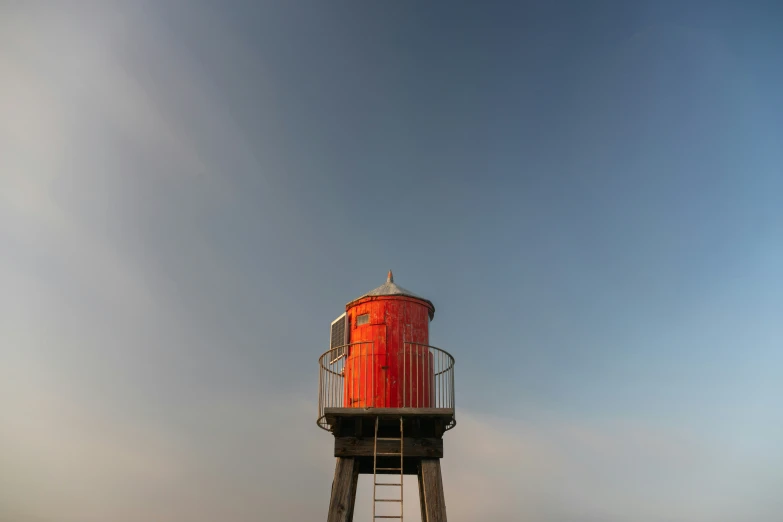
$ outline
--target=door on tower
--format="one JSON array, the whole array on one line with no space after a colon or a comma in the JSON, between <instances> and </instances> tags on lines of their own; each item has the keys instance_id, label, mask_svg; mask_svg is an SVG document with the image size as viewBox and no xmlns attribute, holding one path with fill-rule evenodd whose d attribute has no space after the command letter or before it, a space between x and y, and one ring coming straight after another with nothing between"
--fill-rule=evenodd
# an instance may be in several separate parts
<instances>
[{"instance_id":1,"label":"door on tower","mask_svg":"<svg viewBox=\"0 0 783 522\"><path fill-rule=\"evenodd\" d=\"M388 395L387 384L389 370L387 352L386 325L382 323L358 326L357 330L361 329L357 336L362 341L354 341L346 365L349 370L346 374L345 391L347 400L346 407L361 408L386 407L385 401Z\"/></svg>"}]
</instances>

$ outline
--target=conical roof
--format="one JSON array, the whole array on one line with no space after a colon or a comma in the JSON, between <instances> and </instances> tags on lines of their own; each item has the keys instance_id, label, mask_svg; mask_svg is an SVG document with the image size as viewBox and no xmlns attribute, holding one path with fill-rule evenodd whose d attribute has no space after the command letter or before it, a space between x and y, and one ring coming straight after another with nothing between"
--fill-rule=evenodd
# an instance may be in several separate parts
<instances>
[{"instance_id":1,"label":"conical roof","mask_svg":"<svg viewBox=\"0 0 783 522\"><path fill-rule=\"evenodd\" d=\"M394 283L393 273L389 269L386 282L380 286L357 298L350 302L349 305L354 302L366 297L381 296L405 296L415 298L424 301L430 305L430 319L434 318L434 306L432 302L408 290L401 287Z\"/></svg>"}]
</instances>

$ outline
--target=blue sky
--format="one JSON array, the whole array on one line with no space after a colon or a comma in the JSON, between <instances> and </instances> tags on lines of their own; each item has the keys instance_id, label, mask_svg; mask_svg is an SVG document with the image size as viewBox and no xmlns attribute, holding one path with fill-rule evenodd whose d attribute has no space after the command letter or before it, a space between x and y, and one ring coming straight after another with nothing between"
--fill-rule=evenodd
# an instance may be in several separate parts
<instances>
[{"instance_id":1,"label":"blue sky","mask_svg":"<svg viewBox=\"0 0 783 522\"><path fill-rule=\"evenodd\" d=\"M430 341L456 355L459 426L446 436L445 485L450 519L570 521L770 522L782 517L783 454L783 130L780 8L672 3L520 3L400 2L116 2L96 6L17 2L0 6L0 386L0 520L68 522L162 520L293 520L325 516L333 468L329 435L315 427L317 356L327 348L327 327L350 300L382 283L390 267L400 285L432 300L437 308ZM356 521L369 519L368 486L361 485ZM280 424L294 432L280 441Z\"/></svg>"}]
</instances>

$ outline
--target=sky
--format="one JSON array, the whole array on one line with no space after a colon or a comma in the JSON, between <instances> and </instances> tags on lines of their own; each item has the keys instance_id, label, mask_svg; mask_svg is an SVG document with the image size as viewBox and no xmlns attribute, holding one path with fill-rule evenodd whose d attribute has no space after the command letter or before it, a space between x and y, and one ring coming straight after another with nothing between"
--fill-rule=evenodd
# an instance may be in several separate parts
<instances>
[{"instance_id":1,"label":"sky","mask_svg":"<svg viewBox=\"0 0 783 522\"><path fill-rule=\"evenodd\" d=\"M0 0L0 522L231 522L324 519L334 470L331 436L317 427L317 357L328 348L328 327L347 302L383 283L390 268L398 284L435 302L429 341L456 356L457 427L445 435L444 483L449 519L548 522L771 522L783 520L783 248L783 10L771 3L736 6L679 2L524 2L168 1L47 2ZM355 521L371 520L371 485L361 477ZM410 500L405 518L418 521L418 504ZM415 500L415 480L406 481L406 497Z\"/></svg>"}]
</instances>

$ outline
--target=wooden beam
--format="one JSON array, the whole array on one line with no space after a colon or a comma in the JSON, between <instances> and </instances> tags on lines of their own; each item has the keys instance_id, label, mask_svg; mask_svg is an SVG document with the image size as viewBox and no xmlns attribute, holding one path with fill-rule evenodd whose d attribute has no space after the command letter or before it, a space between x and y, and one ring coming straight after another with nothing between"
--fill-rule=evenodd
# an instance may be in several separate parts
<instances>
[{"instance_id":1,"label":"wooden beam","mask_svg":"<svg viewBox=\"0 0 783 522\"><path fill-rule=\"evenodd\" d=\"M440 459L421 459L420 464L420 498L423 508L423 522L446 522L446 508L442 480L440 463Z\"/></svg>"},{"instance_id":2,"label":"wooden beam","mask_svg":"<svg viewBox=\"0 0 783 522\"><path fill-rule=\"evenodd\" d=\"M355 457L359 465L359 470L360 474L365 474L372 475L374 470L372 457ZM403 466L403 475L416 476L420 458L416 458L404 459ZM391 468L399 466L399 459L389 458L385 461L378 460L378 467L389 467ZM400 472L397 470L377 470L377 475L394 475L399 476Z\"/></svg>"},{"instance_id":3,"label":"wooden beam","mask_svg":"<svg viewBox=\"0 0 783 522\"><path fill-rule=\"evenodd\" d=\"M367 436L371 434L376 418L380 419L382 428L384 424L403 418L405 419L406 431L410 430L408 434L420 437L442 437L445 427L454 423L454 410L449 408L324 408L324 421L335 436ZM421 430L419 434L414 433L417 424ZM363 425L359 425L360 420L364 420Z\"/></svg>"},{"instance_id":4,"label":"wooden beam","mask_svg":"<svg viewBox=\"0 0 783 522\"><path fill-rule=\"evenodd\" d=\"M332 486L330 504L327 522L352 522L359 468L357 462L352 458L337 458L334 480Z\"/></svg>"},{"instance_id":5,"label":"wooden beam","mask_svg":"<svg viewBox=\"0 0 783 522\"><path fill-rule=\"evenodd\" d=\"M373 456L375 443L374 438L366 437L335 437L334 457L358 457ZM422 438L404 437L403 442L403 451L404 457L443 458L443 440L436 438ZM400 449L400 441L390 440L378 440L377 445L377 453L398 453Z\"/></svg>"}]
</instances>

